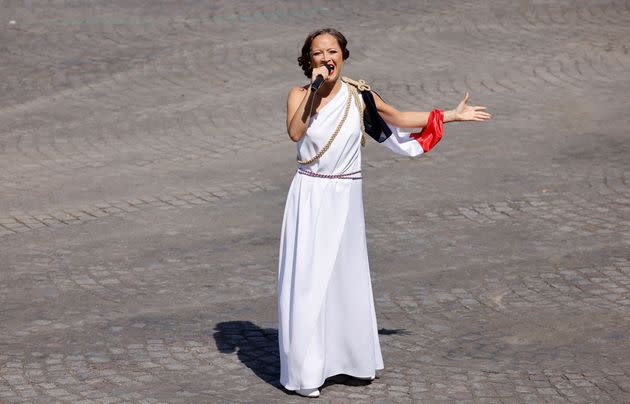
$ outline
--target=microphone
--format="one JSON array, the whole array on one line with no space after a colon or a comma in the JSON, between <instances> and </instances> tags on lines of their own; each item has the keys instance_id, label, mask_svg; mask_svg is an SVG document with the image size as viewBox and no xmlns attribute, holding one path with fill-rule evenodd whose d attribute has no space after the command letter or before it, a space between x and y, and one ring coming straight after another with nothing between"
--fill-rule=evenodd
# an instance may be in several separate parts
<instances>
[{"instance_id":1,"label":"microphone","mask_svg":"<svg viewBox=\"0 0 630 404\"><path fill-rule=\"evenodd\" d=\"M314 93L315 92L317 91L324 81L323 75L319 74L318 74L316 78L311 85L311 89ZM330 74L334 68L332 65L327 64L325 65L329 73Z\"/></svg>"}]
</instances>

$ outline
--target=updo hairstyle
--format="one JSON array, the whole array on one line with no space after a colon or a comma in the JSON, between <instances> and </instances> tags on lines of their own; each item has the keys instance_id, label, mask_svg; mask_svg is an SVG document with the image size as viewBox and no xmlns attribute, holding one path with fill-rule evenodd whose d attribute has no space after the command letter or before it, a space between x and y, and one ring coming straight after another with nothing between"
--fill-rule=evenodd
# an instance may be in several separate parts
<instances>
[{"instance_id":1,"label":"updo hairstyle","mask_svg":"<svg viewBox=\"0 0 630 404\"><path fill-rule=\"evenodd\" d=\"M345 60L349 57L350 53L346 47L347 43L345 36L335 29L331 28L323 28L310 33L307 37L302 48L301 55L297 58L298 64L302 69L306 77L310 79L312 74L311 58L310 57L311 45L314 38L322 34L329 34L335 37L342 51L343 60Z\"/></svg>"}]
</instances>

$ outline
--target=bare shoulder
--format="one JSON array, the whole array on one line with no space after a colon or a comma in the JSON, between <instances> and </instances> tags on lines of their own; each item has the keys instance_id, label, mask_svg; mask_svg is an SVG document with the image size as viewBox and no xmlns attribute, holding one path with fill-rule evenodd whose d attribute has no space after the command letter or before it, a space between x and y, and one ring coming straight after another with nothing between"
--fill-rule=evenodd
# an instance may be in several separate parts
<instances>
[{"instance_id":1,"label":"bare shoulder","mask_svg":"<svg viewBox=\"0 0 630 404\"><path fill-rule=\"evenodd\" d=\"M369 91L371 92L371 93L375 99L380 101L385 102L381 96L374 90Z\"/></svg>"},{"instance_id":2,"label":"bare shoulder","mask_svg":"<svg viewBox=\"0 0 630 404\"><path fill-rule=\"evenodd\" d=\"M299 95L303 95L307 90L307 86L301 86L303 87L295 86L289 90L288 97L290 99Z\"/></svg>"},{"instance_id":3,"label":"bare shoulder","mask_svg":"<svg viewBox=\"0 0 630 404\"><path fill-rule=\"evenodd\" d=\"M382 98L376 91L372 90L369 92L372 94L374 101L375 104L378 109L380 109L385 105L387 105L385 101Z\"/></svg>"}]
</instances>

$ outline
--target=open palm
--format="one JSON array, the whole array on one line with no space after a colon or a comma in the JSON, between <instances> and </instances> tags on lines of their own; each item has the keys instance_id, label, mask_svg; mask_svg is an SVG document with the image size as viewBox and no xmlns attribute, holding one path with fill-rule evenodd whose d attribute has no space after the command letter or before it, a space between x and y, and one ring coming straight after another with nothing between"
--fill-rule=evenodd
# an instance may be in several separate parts
<instances>
[{"instance_id":1,"label":"open palm","mask_svg":"<svg viewBox=\"0 0 630 404\"><path fill-rule=\"evenodd\" d=\"M467 104L469 99L469 94L467 91L462 101L458 105L455 110L456 119L462 121L483 121L488 120L492 117L490 113L484 111L487 107L479 106L471 106Z\"/></svg>"}]
</instances>

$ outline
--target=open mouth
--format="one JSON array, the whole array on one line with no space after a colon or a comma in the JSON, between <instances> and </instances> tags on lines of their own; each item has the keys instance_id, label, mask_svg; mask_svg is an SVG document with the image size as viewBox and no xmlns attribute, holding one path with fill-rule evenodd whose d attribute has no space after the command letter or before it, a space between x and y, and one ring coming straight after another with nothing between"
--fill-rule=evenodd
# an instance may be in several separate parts
<instances>
[{"instance_id":1,"label":"open mouth","mask_svg":"<svg viewBox=\"0 0 630 404\"><path fill-rule=\"evenodd\" d=\"M335 70L335 66L331 64L327 65L327 66L329 70L329 76L332 76L334 74Z\"/></svg>"}]
</instances>

